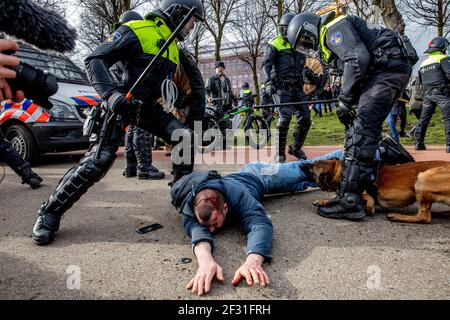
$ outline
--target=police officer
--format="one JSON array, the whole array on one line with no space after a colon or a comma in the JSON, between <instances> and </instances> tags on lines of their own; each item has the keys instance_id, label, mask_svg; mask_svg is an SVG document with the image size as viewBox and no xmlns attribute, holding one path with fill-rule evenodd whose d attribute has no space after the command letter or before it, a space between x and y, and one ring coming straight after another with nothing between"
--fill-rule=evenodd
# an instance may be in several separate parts
<instances>
[{"instance_id":1,"label":"police officer","mask_svg":"<svg viewBox=\"0 0 450 320\"><path fill-rule=\"evenodd\" d=\"M318 208L318 214L328 218L358 220L364 217L362 193L376 179L379 156L379 147L382 125L390 111L391 107L407 84L411 71L411 66L407 59L406 46L400 44L397 34L388 29L370 26L362 19L356 16L346 15L336 16L334 11L321 17L311 13L302 13L292 19L288 29L288 39L295 48L304 52L310 50L318 51L327 63L337 62L336 65L341 65L343 77L343 85L336 111L340 119L346 126L343 167L337 197L325 205ZM356 112L352 107L356 105Z\"/></svg>"},{"instance_id":2,"label":"police officer","mask_svg":"<svg viewBox=\"0 0 450 320\"><path fill-rule=\"evenodd\" d=\"M293 13L289 13L282 16L278 25L279 30L279 35L272 39L269 43L262 62L261 71L261 76L268 95L271 96L276 93L278 97L279 103L300 102L306 101L306 96L303 91L303 71L306 61L306 57L304 54L294 51L287 38L287 28L290 21L296 15ZM288 153L295 156L299 159L306 159L306 155L301 148L302 148L311 124L310 112L306 104L298 106L284 106L279 108L279 119L277 124L277 128L279 132L279 144L278 155L276 161L282 163L287 159L285 153L287 136L292 116L295 113L297 120L294 132L292 145L289 146Z\"/></svg>"},{"instance_id":3,"label":"police officer","mask_svg":"<svg viewBox=\"0 0 450 320\"><path fill-rule=\"evenodd\" d=\"M429 48L424 52L430 55L419 67L419 82L423 89L424 94L423 97L422 110L418 124L415 130L415 150L426 150L424 140L429 123L437 105L439 105L442 111L445 128L446 144L446 152L450 154L450 56L446 54L447 48L449 43L447 39L443 37L435 37L429 44Z\"/></svg>"},{"instance_id":4,"label":"police officer","mask_svg":"<svg viewBox=\"0 0 450 320\"><path fill-rule=\"evenodd\" d=\"M38 188L43 180L39 175L32 170L28 162L23 159L13 147L9 141L8 142L0 130L0 162L4 162L11 167L16 174L22 178L22 184L27 184L34 189Z\"/></svg>"},{"instance_id":5,"label":"police officer","mask_svg":"<svg viewBox=\"0 0 450 320\"><path fill-rule=\"evenodd\" d=\"M196 26L197 22L204 21L203 3L199 0L162 0L157 9L146 16L144 20L127 22L118 28L114 34L88 56L85 61L88 75L91 83L102 98L108 102L108 106L118 115L115 127L97 156L98 141L94 142L79 164L67 172L60 182L56 190L41 207L33 231L33 239L36 244L43 245L51 243L55 233L59 228L61 216L96 182L102 178L113 164L119 144L124 133L123 128L131 122L175 145L171 140L171 135L177 128L182 135L183 142L194 144L194 135L171 114L165 112L156 102L161 95L160 88L164 79L172 77L179 62L178 50L176 42L172 43L146 76L141 84L133 93L136 99L128 100L123 96L136 81L164 43L192 8L196 8L195 16L189 21L178 36L178 40L183 41ZM177 161L173 164L174 180L178 179L183 175L193 171L193 146L189 155L181 155L172 158ZM120 88L111 78L109 68L118 61L124 61L124 74L126 81Z\"/></svg>"},{"instance_id":6,"label":"police officer","mask_svg":"<svg viewBox=\"0 0 450 320\"><path fill-rule=\"evenodd\" d=\"M146 131L131 123L128 127L125 137L125 148L124 153L126 161L126 167L123 173L124 176L128 178L137 176L140 179L163 179L165 176L164 172L158 170L152 163L151 135ZM119 61L110 68L110 71L118 84L120 85L127 80L124 77L124 65L122 61ZM138 13L131 10L126 10L121 16L119 20L115 25L115 29L127 22L135 20L143 20L142 16Z\"/></svg>"},{"instance_id":7,"label":"police officer","mask_svg":"<svg viewBox=\"0 0 450 320\"><path fill-rule=\"evenodd\" d=\"M252 107L254 104L254 96L248 82L244 82L243 86L242 84L242 89L239 94L238 100L241 100L243 105L250 107Z\"/></svg>"}]
</instances>

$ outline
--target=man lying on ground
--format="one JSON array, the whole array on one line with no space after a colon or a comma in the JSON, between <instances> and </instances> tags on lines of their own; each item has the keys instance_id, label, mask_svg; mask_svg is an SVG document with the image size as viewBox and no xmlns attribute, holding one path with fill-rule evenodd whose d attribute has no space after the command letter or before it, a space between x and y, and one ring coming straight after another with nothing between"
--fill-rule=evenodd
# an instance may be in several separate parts
<instances>
[{"instance_id":1,"label":"man lying on ground","mask_svg":"<svg viewBox=\"0 0 450 320\"><path fill-rule=\"evenodd\" d=\"M198 261L198 271L186 287L194 293L201 295L208 293L211 287L211 282L215 276L219 281L224 281L222 269L213 257L214 243L212 234L224 227L240 223L247 235L247 254L245 262L237 269L231 282L235 286L244 278L249 286L256 284L263 286L270 284L270 280L263 267L263 263L272 260L270 253L273 233L272 222L261 203L264 195L296 192L305 190L309 187L317 187L316 181L308 181L308 176L300 169L301 165L321 160L336 158L342 159L343 154L342 150L337 150L325 155L309 160L300 160L283 164L265 163L259 162L248 164L241 168L239 172L222 177L215 171L193 173L182 178L173 185L171 191L172 203L182 214L183 225L191 240L193 251ZM403 149L400 145L390 147L385 143L384 153L389 158L387 162L404 162L399 155L394 159L397 147ZM388 148L392 152L385 152Z\"/></svg>"}]
</instances>

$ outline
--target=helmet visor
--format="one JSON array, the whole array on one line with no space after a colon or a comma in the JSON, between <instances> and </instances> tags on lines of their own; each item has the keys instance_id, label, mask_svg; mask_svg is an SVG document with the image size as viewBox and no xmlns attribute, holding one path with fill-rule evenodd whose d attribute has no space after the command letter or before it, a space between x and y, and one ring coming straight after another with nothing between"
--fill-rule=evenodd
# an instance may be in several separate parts
<instances>
[{"instance_id":1,"label":"helmet visor","mask_svg":"<svg viewBox=\"0 0 450 320\"><path fill-rule=\"evenodd\" d=\"M317 43L317 39L316 36L312 33L306 30L302 27L299 31L295 47L296 50L302 53L308 54L311 50L316 50L317 46L316 41Z\"/></svg>"},{"instance_id":2,"label":"helmet visor","mask_svg":"<svg viewBox=\"0 0 450 320\"><path fill-rule=\"evenodd\" d=\"M181 34L183 38L183 41L193 41L200 33L203 27L203 22L199 20L196 16L193 16L186 24L182 30L181 29Z\"/></svg>"}]
</instances>

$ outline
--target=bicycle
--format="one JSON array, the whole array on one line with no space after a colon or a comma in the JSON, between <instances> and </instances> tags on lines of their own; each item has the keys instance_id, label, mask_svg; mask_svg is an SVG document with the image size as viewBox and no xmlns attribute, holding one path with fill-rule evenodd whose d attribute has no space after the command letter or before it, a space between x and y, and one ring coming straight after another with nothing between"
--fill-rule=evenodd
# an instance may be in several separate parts
<instances>
[{"instance_id":1,"label":"bicycle","mask_svg":"<svg viewBox=\"0 0 450 320\"><path fill-rule=\"evenodd\" d=\"M262 116L254 114L254 110L253 106L244 105L222 113L221 114L220 109L208 106L205 107L205 129L209 129L205 138L212 142L205 146L204 152L208 152L214 149L220 149L224 147L227 140L234 138L234 130L228 130L232 120L236 115L245 114L245 119L243 127L245 134L245 144L253 146L257 149L260 149L267 145L270 135L267 123ZM216 98L211 100L212 102L224 100L220 98ZM222 140L224 136L226 140Z\"/></svg>"}]
</instances>

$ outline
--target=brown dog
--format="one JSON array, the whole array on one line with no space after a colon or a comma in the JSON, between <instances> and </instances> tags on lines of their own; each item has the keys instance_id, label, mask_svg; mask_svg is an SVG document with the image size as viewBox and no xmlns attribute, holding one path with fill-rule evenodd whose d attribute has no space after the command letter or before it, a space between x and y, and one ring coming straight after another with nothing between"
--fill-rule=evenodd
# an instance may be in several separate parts
<instances>
[{"instance_id":1,"label":"brown dog","mask_svg":"<svg viewBox=\"0 0 450 320\"><path fill-rule=\"evenodd\" d=\"M368 190L362 195L366 202L365 212L372 215L375 211L375 203L384 208L398 208L405 207L412 204L417 201L419 209L417 214L413 216L396 213L392 213L388 214L388 218L392 221L418 223L431 223L431 207L433 202L440 202L450 205L450 162L442 161L426 161L424 162L413 162L399 165L387 166L382 166L379 168L377 181L373 184L373 190ZM342 169L341 161L337 159L318 161L312 164L305 164L301 166L302 170L316 181L320 190L331 192L337 190ZM317 200L314 204L319 206L326 204L328 200Z\"/></svg>"}]
</instances>

